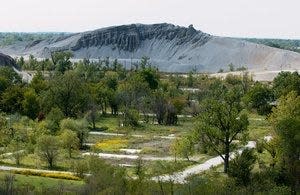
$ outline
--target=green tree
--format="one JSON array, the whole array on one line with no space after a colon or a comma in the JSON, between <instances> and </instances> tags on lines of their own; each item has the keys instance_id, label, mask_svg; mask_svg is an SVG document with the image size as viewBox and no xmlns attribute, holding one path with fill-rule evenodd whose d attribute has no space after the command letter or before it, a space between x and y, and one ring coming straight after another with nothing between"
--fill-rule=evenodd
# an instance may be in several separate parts
<instances>
[{"instance_id":1,"label":"green tree","mask_svg":"<svg viewBox=\"0 0 300 195\"><path fill-rule=\"evenodd\" d=\"M59 142L58 137L50 135L44 135L40 137L37 142L37 153L40 157L43 160L48 163L49 168L51 168L51 170L54 166L56 161L59 154L60 145Z\"/></svg>"},{"instance_id":2,"label":"green tree","mask_svg":"<svg viewBox=\"0 0 300 195\"><path fill-rule=\"evenodd\" d=\"M70 158L72 158L72 153L73 151L78 149L79 147L79 140L77 136L76 132L73 131L68 129L65 129L60 136L59 135L63 148L67 150Z\"/></svg>"},{"instance_id":3,"label":"green tree","mask_svg":"<svg viewBox=\"0 0 300 195\"><path fill-rule=\"evenodd\" d=\"M269 114L271 111L272 107L270 104L274 99L272 91L268 86L261 83L257 82L246 94L244 98L245 103L249 105L250 108L253 108L257 110L258 114L263 115Z\"/></svg>"},{"instance_id":4,"label":"green tree","mask_svg":"<svg viewBox=\"0 0 300 195\"><path fill-rule=\"evenodd\" d=\"M291 190L292 194L296 194L297 188L299 186L300 164L299 157L300 159L300 98L294 90L288 94L280 98L277 107L273 109L273 112L270 117L270 121L273 126L275 130L276 135L278 138L278 142L279 146L277 147L281 165L283 172L287 176L289 185L291 186Z\"/></svg>"},{"instance_id":5,"label":"green tree","mask_svg":"<svg viewBox=\"0 0 300 195\"><path fill-rule=\"evenodd\" d=\"M230 73L231 72L235 71L235 68L233 64L231 62L228 66L229 68Z\"/></svg>"},{"instance_id":6,"label":"green tree","mask_svg":"<svg viewBox=\"0 0 300 195\"><path fill-rule=\"evenodd\" d=\"M54 109L53 107L49 113L48 113L46 117L47 129L51 130L54 134L58 130L60 126L60 122L64 117L64 115L60 109L56 107L54 107Z\"/></svg>"},{"instance_id":7,"label":"green tree","mask_svg":"<svg viewBox=\"0 0 300 195\"><path fill-rule=\"evenodd\" d=\"M229 157L232 150L232 142L240 135L245 135L249 123L248 118L246 114L241 113L240 97L241 95L239 92L240 88L238 87L229 88L224 86L220 86L221 91L216 89L215 90L219 91L218 95L210 98L203 101L201 107L201 111L199 114L197 128L196 128L199 139L204 146L212 149L223 159L224 163L224 172L227 173L229 166Z\"/></svg>"},{"instance_id":8,"label":"green tree","mask_svg":"<svg viewBox=\"0 0 300 195\"><path fill-rule=\"evenodd\" d=\"M194 154L195 151L194 146L194 139L190 136L185 136L180 139L175 139L175 140L172 145L171 150L175 157L175 162L178 155L179 156L186 158L189 162L190 158L189 157Z\"/></svg>"},{"instance_id":9,"label":"green tree","mask_svg":"<svg viewBox=\"0 0 300 195\"><path fill-rule=\"evenodd\" d=\"M1 105L2 111L10 113L17 113L15 112L21 113L22 111L22 102L24 99L24 88L23 88L19 85L15 85L9 88L8 88L3 92L1 100Z\"/></svg>"},{"instance_id":10,"label":"green tree","mask_svg":"<svg viewBox=\"0 0 300 195\"><path fill-rule=\"evenodd\" d=\"M249 185L251 178L251 171L253 168L256 161L256 158L254 154L254 150L252 149L244 149L241 154L239 154L237 153L235 157L231 162L231 163L230 167L228 171L229 176L234 177L236 181L237 185L241 185L245 186Z\"/></svg>"},{"instance_id":11,"label":"green tree","mask_svg":"<svg viewBox=\"0 0 300 195\"><path fill-rule=\"evenodd\" d=\"M51 58L53 63L55 67L55 70L63 74L65 71L70 70L71 70L72 66L72 62L70 60L73 56L73 54L69 51L65 51L63 52L57 52L51 53Z\"/></svg>"},{"instance_id":12,"label":"green tree","mask_svg":"<svg viewBox=\"0 0 300 195\"><path fill-rule=\"evenodd\" d=\"M12 156L15 161L16 165L20 165L21 158L22 159L25 155L25 151L23 150L25 145L24 146L24 142L18 138L14 138L16 139L13 139L10 143L8 147L12 153Z\"/></svg>"},{"instance_id":13,"label":"green tree","mask_svg":"<svg viewBox=\"0 0 300 195\"><path fill-rule=\"evenodd\" d=\"M28 89L28 90L24 92L24 100L22 102L22 106L23 114L24 114L29 117L29 118L34 119L37 117L40 110L39 100L37 95L33 89Z\"/></svg>"},{"instance_id":14,"label":"green tree","mask_svg":"<svg viewBox=\"0 0 300 195\"><path fill-rule=\"evenodd\" d=\"M97 157L91 157L89 160L89 164L91 176L88 177L87 180L86 190L87 194L127 194L128 190L128 188L125 171L123 168L116 167L105 163L106 162L102 160Z\"/></svg>"},{"instance_id":15,"label":"green tree","mask_svg":"<svg viewBox=\"0 0 300 195\"><path fill-rule=\"evenodd\" d=\"M157 89L159 84L159 76L157 70L153 68L150 67L144 68L138 72L143 80L148 83L149 88L153 90Z\"/></svg>"},{"instance_id":16,"label":"green tree","mask_svg":"<svg viewBox=\"0 0 300 195\"><path fill-rule=\"evenodd\" d=\"M273 83L273 88L276 99L283 95L287 95L289 92L294 91L299 95L300 93L300 76L297 71L292 73L290 72L281 72L274 78Z\"/></svg>"},{"instance_id":17,"label":"green tree","mask_svg":"<svg viewBox=\"0 0 300 195\"><path fill-rule=\"evenodd\" d=\"M30 87L34 89L37 94L40 94L41 92L46 90L48 86L46 81L41 71L37 71L29 85Z\"/></svg>"},{"instance_id":18,"label":"green tree","mask_svg":"<svg viewBox=\"0 0 300 195\"><path fill-rule=\"evenodd\" d=\"M12 86L13 85L17 84L21 84L22 80L20 76L10 67L0 67L0 94L8 88Z\"/></svg>"},{"instance_id":19,"label":"green tree","mask_svg":"<svg viewBox=\"0 0 300 195\"><path fill-rule=\"evenodd\" d=\"M140 116L138 111L133 109L126 109L124 112L123 122L124 126L128 126L135 127L139 126L139 120Z\"/></svg>"},{"instance_id":20,"label":"green tree","mask_svg":"<svg viewBox=\"0 0 300 195\"><path fill-rule=\"evenodd\" d=\"M84 144L88 136L89 132L88 127L88 123L85 119L77 120L72 119L68 118L61 121L60 125L61 129L67 129L71 130L76 133L77 137L79 141L79 147L80 149L84 148Z\"/></svg>"},{"instance_id":21,"label":"green tree","mask_svg":"<svg viewBox=\"0 0 300 195\"><path fill-rule=\"evenodd\" d=\"M87 98L88 91L86 85L82 81L78 74L72 71L68 71L63 75L57 75L50 83L50 87L44 101L49 102L49 107L57 107L63 112L65 116L69 117L73 117L80 113L83 113L87 109L88 97Z\"/></svg>"}]
</instances>

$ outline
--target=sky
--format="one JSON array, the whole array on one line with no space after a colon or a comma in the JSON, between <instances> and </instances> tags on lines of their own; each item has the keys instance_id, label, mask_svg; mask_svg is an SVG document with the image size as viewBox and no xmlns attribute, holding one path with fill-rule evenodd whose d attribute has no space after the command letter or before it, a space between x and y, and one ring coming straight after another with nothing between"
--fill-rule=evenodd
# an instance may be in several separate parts
<instances>
[{"instance_id":1,"label":"sky","mask_svg":"<svg viewBox=\"0 0 300 195\"><path fill-rule=\"evenodd\" d=\"M300 39L300 0L1 0L0 13L0 32L80 32L110 26L135 23L153 24L154 23L171 23L182 26L188 26L192 23L196 29L218 36L243 37L274 38L281 38Z\"/></svg>"}]
</instances>

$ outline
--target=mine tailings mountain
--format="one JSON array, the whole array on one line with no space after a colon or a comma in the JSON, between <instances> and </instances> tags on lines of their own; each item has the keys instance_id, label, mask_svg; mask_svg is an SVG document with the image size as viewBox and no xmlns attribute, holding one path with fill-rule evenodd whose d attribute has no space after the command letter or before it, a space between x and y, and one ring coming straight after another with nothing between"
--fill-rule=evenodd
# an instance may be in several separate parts
<instances>
[{"instance_id":1,"label":"mine tailings mountain","mask_svg":"<svg viewBox=\"0 0 300 195\"><path fill-rule=\"evenodd\" d=\"M0 66L16 67L17 67L15 60L11 57L7 55L0 53Z\"/></svg>"},{"instance_id":2,"label":"mine tailings mountain","mask_svg":"<svg viewBox=\"0 0 300 195\"><path fill-rule=\"evenodd\" d=\"M111 59L117 59L128 67L134 62L145 56L150 58L152 64L158 67L161 71L172 72L188 72L194 69L200 72L216 72L221 69L228 70L228 65L233 64L236 68L241 67L246 67L251 71L268 71L291 70L300 70L300 53L280 49L239 39L214 36L195 29L191 24L188 28L164 23L150 25L136 24L110 27L88 32L69 34L31 41L18 41L10 45L0 46L0 52L15 56L27 56L31 54L39 58L49 58L52 52L69 50L73 52L74 58L79 59L87 58L92 59L103 59L107 57Z\"/></svg>"}]
</instances>

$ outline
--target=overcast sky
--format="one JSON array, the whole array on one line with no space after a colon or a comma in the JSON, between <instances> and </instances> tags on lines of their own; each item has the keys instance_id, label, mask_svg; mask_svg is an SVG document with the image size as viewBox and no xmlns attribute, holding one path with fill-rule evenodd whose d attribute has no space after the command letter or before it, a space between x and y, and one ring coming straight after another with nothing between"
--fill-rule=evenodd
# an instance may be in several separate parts
<instances>
[{"instance_id":1,"label":"overcast sky","mask_svg":"<svg viewBox=\"0 0 300 195\"><path fill-rule=\"evenodd\" d=\"M0 31L5 32L17 31L18 32L46 32L50 31L63 32L76 32L97 29L103 27L115 25L135 23L146 23L146 24L167 22L183 26L187 26L192 23L196 29L215 35L242 37L300 38L300 0L1 0L0 13Z\"/></svg>"}]
</instances>

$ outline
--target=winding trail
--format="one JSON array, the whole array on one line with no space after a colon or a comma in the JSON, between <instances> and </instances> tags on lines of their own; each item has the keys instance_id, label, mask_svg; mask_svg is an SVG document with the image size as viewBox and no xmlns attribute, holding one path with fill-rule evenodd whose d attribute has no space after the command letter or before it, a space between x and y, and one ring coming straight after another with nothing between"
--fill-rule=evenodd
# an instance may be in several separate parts
<instances>
[{"instance_id":1,"label":"winding trail","mask_svg":"<svg viewBox=\"0 0 300 195\"><path fill-rule=\"evenodd\" d=\"M130 155L126 154L120 154L102 153L96 153L87 152L82 154L82 155L87 156L93 155L94 156L98 156L99 158L108 159L121 159L136 160L140 158L143 160L148 161L174 161L175 159L174 157L170 156L161 157L151 156ZM196 157L191 157L190 160L195 161L199 160L199 157L195 156ZM183 161L187 160L186 159L182 158L176 158L176 160Z\"/></svg>"},{"instance_id":2,"label":"winding trail","mask_svg":"<svg viewBox=\"0 0 300 195\"><path fill-rule=\"evenodd\" d=\"M174 173L170 175L164 175L153 177L152 180L157 181L173 181L174 183L178 183L182 184L186 182L186 179L192 175L198 174L202 172L210 169L211 167L220 165L224 162L222 158L219 156L212 158L201 164L192 166L182 171ZM246 148L255 148L256 144L257 143L253 141L249 141L247 145L243 148L237 151L240 153ZM231 153L230 157L231 159L235 158L235 153Z\"/></svg>"},{"instance_id":3,"label":"winding trail","mask_svg":"<svg viewBox=\"0 0 300 195\"><path fill-rule=\"evenodd\" d=\"M100 132L94 131L90 131L89 134L91 135L95 135L110 136L118 136L120 137L129 136L137 138L144 138L148 136L138 134L134 134L130 135L131 134L114 133ZM167 136L153 136L153 138L169 139L176 139L175 135L173 134L171 134Z\"/></svg>"},{"instance_id":4,"label":"winding trail","mask_svg":"<svg viewBox=\"0 0 300 195\"><path fill-rule=\"evenodd\" d=\"M172 181L176 183L182 184L187 182L186 179L192 175L198 174L202 172L210 169L211 167L221 165L223 162L222 158L219 156L212 158L201 164L196 165L186 168L185 170L168 175L164 175L152 177L151 180L156 181ZM70 174L74 174L73 172L65 171L46 170L42 169L21 168L17 167L7 166L0 166L0 170L7 171L22 171L29 170L35 172L49 173ZM110 158L125 159L131 159L135 160L139 158L139 156L137 155L118 155L114 154L96 153L83 153L83 155L97 155L102 158L107 158L112 159ZM172 157L159 157L145 156L141 158L144 160L161 160L172 161L175 159ZM249 141L247 145L237 151L239 153L240 153L246 148L255 148L256 144L257 143L253 141ZM119 164L119 166L128 167L130 167L134 165L123 164ZM230 157L231 159L235 158L235 153L231 153ZM184 160L186 159L182 159L180 160ZM181 159L176 159L179 160Z\"/></svg>"}]
</instances>

